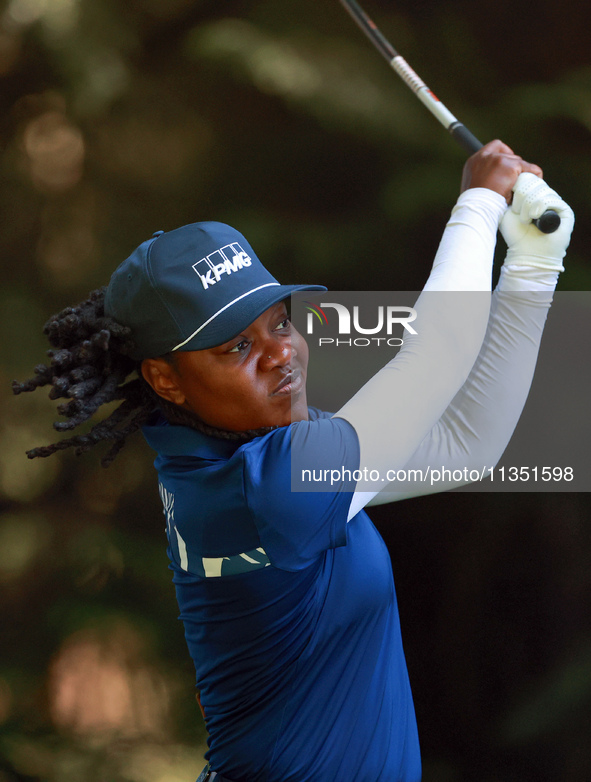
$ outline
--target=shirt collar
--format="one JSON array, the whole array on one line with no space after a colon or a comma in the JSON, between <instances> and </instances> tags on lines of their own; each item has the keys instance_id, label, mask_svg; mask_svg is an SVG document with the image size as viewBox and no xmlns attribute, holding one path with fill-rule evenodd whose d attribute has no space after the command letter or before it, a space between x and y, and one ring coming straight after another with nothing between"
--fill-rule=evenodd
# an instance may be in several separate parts
<instances>
[{"instance_id":1,"label":"shirt collar","mask_svg":"<svg viewBox=\"0 0 591 782\"><path fill-rule=\"evenodd\" d=\"M168 456L196 456L206 459L229 459L241 445L244 445L244 441L225 440L220 438L209 436L188 427L169 424L162 415L141 428L148 443L158 454Z\"/></svg>"},{"instance_id":2,"label":"shirt collar","mask_svg":"<svg viewBox=\"0 0 591 782\"><path fill-rule=\"evenodd\" d=\"M194 429L183 426L171 425L160 412L141 429L145 438L150 446L159 454L165 456L186 456L190 455L208 459L228 459L242 446L252 441L228 440L206 435ZM314 421L321 416L320 411L315 408L308 408L310 421Z\"/></svg>"}]
</instances>

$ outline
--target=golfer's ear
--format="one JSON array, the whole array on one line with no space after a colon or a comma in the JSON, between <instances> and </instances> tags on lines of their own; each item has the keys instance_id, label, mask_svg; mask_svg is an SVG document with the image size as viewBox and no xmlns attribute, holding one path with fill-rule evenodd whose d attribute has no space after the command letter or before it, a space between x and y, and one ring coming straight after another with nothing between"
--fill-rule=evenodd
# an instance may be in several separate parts
<instances>
[{"instance_id":1,"label":"golfer's ear","mask_svg":"<svg viewBox=\"0 0 591 782\"><path fill-rule=\"evenodd\" d=\"M186 398L179 385L179 378L174 366L163 358L143 359L141 366L141 372L144 379L159 396L175 404L180 405L184 403Z\"/></svg>"}]
</instances>

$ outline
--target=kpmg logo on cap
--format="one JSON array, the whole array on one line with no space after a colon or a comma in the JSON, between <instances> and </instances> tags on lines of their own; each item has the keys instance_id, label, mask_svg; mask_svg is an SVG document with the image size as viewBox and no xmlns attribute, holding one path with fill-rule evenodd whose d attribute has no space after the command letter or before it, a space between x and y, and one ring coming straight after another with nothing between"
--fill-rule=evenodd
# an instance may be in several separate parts
<instances>
[{"instance_id":1,"label":"kpmg logo on cap","mask_svg":"<svg viewBox=\"0 0 591 782\"><path fill-rule=\"evenodd\" d=\"M246 253L238 243L231 243L210 254L193 265L193 268L197 274L205 290L219 282L223 274L229 275L251 265L252 261L251 257Z\"/></svg>"}]
</instances>

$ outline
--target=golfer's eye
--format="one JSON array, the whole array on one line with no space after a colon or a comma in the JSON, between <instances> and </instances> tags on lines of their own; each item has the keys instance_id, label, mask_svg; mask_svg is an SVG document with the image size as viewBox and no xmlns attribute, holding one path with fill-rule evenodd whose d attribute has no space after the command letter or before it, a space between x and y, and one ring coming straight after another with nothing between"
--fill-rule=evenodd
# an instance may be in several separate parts
<instances>
[{"instance_id":1,"label":"golfer's eye","mask_svg":"<svg viewBox=\"0 0 591 782\"><path fill-rule=\"evenodd\" d=\"M291 320L289 316L288 316L282 320L277 326L275 330L289 329L291 322Z\"/></svg>"},{"instance_id":2,"label":"golfer's eye","mask_svg":"<svg viewBox=\"0 0 591 782\"><path fill-rule=\"evenodd\" d=\"M249 344L247 340L242 340L226 352L231 353L238 353L243 351L247 349L248 345Z\"/></svg>"}]
</instances>

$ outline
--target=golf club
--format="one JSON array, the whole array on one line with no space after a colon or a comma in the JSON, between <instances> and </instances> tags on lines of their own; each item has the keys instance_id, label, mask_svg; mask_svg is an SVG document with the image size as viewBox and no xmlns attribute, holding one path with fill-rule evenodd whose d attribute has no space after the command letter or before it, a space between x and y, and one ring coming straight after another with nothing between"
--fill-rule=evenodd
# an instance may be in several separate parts
<instances>
[{"instance_id":1,"label":"golf club","mask_svg":"<svg viewBox=\"0 0 591 782\"><path fill-rule=\"evenodd\" d=\"M394 48L381 32L373 21L363 10L355 0L339 0L357 24L400 77L428 109L451 134L465 151L471 155L478 151L483 145L447 108L427 86L406 61ZM552 233L557 230L560 224L560 216L553 210L547 210L538 218L533 221L540 231L547 234Z\"/></svg>"}]
</instances>

